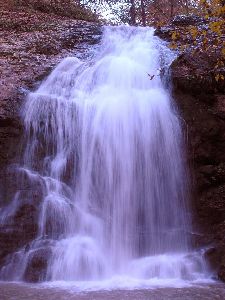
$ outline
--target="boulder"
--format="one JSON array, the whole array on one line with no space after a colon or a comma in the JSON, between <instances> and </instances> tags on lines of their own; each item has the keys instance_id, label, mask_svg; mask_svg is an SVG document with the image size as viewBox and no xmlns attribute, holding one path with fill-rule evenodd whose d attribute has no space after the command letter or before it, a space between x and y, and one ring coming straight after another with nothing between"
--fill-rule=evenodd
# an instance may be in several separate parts
<instances>
[{"instance_id":1,"label":"boulder","mask_svg":"<svg viewBox=\"0 0 225 300\"><path fill-rule=\"evenodd\" d=\"M50 259L52 252L50 247L48 248L42 248L35 250L31 251L28 258L28 261L24 275L24 280L28 282L40 282L48 280L47 275L47 271L48 263Z\"/></svg>"}]
</instances>

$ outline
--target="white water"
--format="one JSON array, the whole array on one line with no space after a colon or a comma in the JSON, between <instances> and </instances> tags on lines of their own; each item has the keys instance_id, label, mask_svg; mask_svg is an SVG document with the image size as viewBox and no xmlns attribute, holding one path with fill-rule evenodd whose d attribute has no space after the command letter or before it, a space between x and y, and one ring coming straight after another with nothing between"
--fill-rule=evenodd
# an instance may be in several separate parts
<instances>
[{"instance_id":1,"label":"white water","mask_svg":"<svg viewBox=\"0 0 225 300\"><path fill-rule=\"evenodd\" d=\"M23 280L30 263L37 253L50 251L46 272L39 279L54 281L76 281L83 285L99 282L119 286L131 286L142 283L149 285L158 283L166 285L183 282L190 282L208 278L208 271L201 252L194 252L190 246L190 235L191 229L188 204L188 177L184 166L182 133L178 117L172 108L170 96L163 86L158 72L160 68L161 46L159 40L153 36L153 30L125 27L105 28L102 43L93 59L85 63L74 57L63 60L36 92L30 94L24 108L24 121L27 139L23 165L18 171L31 182L40 186L40 192L43 196L40 206L38 235L31 245L10 256L7 264L0 273L2 279ZM19 196L17 192L13 204L2 212L2 220L6 219L15 212L14 205L19 206ZM149 75L156 75L151 81Z\"/></svg>"}]
</instances>

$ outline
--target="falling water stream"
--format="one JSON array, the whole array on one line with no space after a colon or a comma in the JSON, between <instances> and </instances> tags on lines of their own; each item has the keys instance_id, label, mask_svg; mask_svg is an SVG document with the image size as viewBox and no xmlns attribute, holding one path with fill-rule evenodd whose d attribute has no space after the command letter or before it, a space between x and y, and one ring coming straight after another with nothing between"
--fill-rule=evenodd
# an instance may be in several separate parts
<instances>
[{"instance_id":1,"label":"falling water stream","mask_svg":"<svg viewBox=\"0 0 225 300\"><path fill-rule=\"evenodd\" d=\"M23 114L26 136L26 146L23 163L17 170L29 181L38 186L41 199L39 205L38 232L35 240L27 246L9 256L7 262L0 272L1 279L22 281L33 260L41 254L47 258L46 268L40 274L39 280L51 282L72 282L80 287L101 285L122 287L162 285L168 286L183 282L194 282L209 278L209 272L201 251L193 250L190 243L191 223L188 202L188 177L184 161L183 135L178 117L169 94L165 89L158 74L161 67L163 45L153 34L153 30L128 27L106 27L100 45L91 59L83 61L75 57L70 57L63 60L35 92L30 93L24 107ZM20 195L18 191L11 206L2 211L2 221L13 215L20 201Z\"/></svg>"}]
</instances>

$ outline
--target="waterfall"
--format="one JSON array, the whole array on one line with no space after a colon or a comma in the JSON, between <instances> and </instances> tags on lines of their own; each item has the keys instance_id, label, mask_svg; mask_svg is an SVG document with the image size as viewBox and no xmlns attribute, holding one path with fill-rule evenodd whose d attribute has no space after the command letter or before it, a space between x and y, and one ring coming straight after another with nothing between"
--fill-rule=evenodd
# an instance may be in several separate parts
<instances>
[{"instance_id":1,"label":"waterfall","mask_svg":"<svg viewBox=\"0 0 225 300\"><path fill-rule=\"evenodd\" d=\"M82 61L74 56L63 60L35 92L30 93L23 110L25 133L25 148L23 161L18 169L19 174L34 185L38 186L40 195L37 236L29 245L20 249L10 256L0 272L1 278L7 280L25 280L29 270L35 263L35 259L46 258L45 266L39 275L39 280L50 281L102 281L116 277L146 280L156 279L161 280L184 280L193 281L206 277L207 270L202 253L192 249L190 240L191 224L188 200L188 176L185 165L183 137L179 119L174 108L169 94L163 86L159 73L163 46L151 29L124 27L106 27L101 43L90 60ZM15 205L19 205L19 190L11 204L2 213L2 223L15 212Z\"/></svg>"}]
</instances>

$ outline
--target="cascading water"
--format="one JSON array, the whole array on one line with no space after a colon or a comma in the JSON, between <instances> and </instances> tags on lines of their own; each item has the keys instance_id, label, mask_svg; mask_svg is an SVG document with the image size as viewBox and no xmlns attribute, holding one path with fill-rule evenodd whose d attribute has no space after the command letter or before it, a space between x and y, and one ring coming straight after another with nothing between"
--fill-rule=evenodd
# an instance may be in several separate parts
<instances>
[{"instance_id":1,"label":"cascading water","mask_svg":"<svg viewBox=\"0 0 225 300\"><path fill-rule=\"evenodd\" d=\"M153 34L153 30L127 27L106 27L98 52L91 61L83 62L76 58L67 58L62 61L36 92L30 93L23 112L26 134L26 147L23 166L17 170L29 181L39 186L41 197L39 209L39 224L37 237L30 245L9 256L8 263L1 269L1 279L22 280L35 257L41 253L48 257L45 270L40 275L40 280L90 281L103 280L116 277L144 280L164 280L174 279L193 280L205 278L207 271L201 253L192 251L189 240L190 224L187 202L187 177L184 166L182 133L178 118L171 107L171 101L157 73L160 67L160 42ZM2 214L2 222L13 214L15 209L7 207ZM19 205L18 192L13 202L14 206Z\"/></svg>"}]
</instances>

